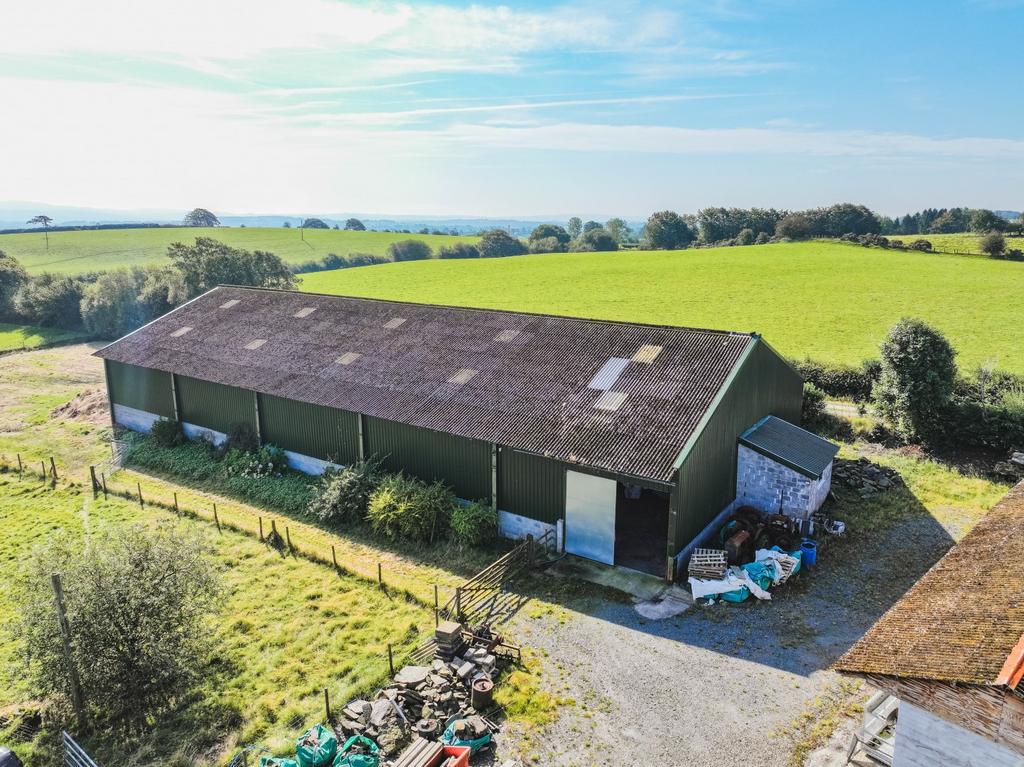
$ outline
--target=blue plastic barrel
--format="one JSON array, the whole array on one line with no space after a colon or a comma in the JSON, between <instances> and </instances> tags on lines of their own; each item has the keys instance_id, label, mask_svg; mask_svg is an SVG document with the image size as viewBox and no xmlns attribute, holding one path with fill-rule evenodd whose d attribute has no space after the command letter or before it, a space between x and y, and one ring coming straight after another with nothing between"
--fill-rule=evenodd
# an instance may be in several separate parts
<instances>
[{"instance_id":1,"label":"blue plastic barrel","mask_svg":"<svg viewBox=\"0 0 1024 767\"><path fill-rule=\"evenodd\" d=\"M802 563L810 567L816 565L816 543L812 540L806 539L801 543Z\"/></svg>"}]
</instances>

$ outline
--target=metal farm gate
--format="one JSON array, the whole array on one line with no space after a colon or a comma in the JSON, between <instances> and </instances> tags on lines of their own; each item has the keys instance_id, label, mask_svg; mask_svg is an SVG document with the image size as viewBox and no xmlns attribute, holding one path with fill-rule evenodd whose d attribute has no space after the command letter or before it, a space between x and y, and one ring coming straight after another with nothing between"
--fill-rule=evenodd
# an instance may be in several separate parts
<instances>
[{"instance_id":1,"label":"metal farm gate","mask_svg":"<svg viewBox=\"0 0 1024 767\"><path fill-rule=\"evenodd\" d=\"M62 731L61 735L63 744L64 756L63 763L64 767L98 767L97 763L91 758L88 754L66 731Z\"/></svg>"}]
</instances>

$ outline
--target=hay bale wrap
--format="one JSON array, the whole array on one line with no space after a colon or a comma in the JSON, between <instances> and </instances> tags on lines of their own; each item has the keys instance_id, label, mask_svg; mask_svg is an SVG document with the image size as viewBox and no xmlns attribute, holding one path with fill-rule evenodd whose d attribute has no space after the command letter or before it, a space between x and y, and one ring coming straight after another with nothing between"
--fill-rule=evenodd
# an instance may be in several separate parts
<instances>
[{"instance_id":1,"label":"hay bale wrap","mask_svg":"<svg viewBox=\"0 0 1024 767\"><path fill-rule=\"evenodd\" d=\"M378 767L380 763L379 750L377 744L365 736L355 735L348 739L338 752L332 767Z\"/></svg>"},{"instance_id":2,"label":"hay bale wrap","mask_svg":"<svg viewBox=\"0 0 1024 767\"><path fill-rule=\"evenodd\" d=\"M332 730L319 723L305 732L298 740L296 744L296 756L299 767L328 767L335 755L338 745L336 736Z\"/></svg>"}]
</instances>

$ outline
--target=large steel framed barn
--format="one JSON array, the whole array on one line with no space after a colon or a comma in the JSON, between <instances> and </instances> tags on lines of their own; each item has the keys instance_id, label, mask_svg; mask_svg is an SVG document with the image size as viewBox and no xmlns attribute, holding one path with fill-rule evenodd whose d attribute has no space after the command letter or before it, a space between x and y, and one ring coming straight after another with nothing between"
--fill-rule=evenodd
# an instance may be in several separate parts
<instances>
[{"instance_id":1,"label":"large steel framed barn","mask_svg":"<svg viewBox=\"0 0 1024 767\"><path fill-rule=\"evenodd\" d=\"M310 472L372 456L382 458L386 468L449 484L460 498L489 501L499 509L503 533L513 537L555 529L566 552L671 578L680 552L735 499L737 438L767 414L799 422L803 381L759 335L234 287L218 287L97 352L104 360L112 417L117 426L146 431L157 418L178 419L189 436L222 440L235 424L249 424L265 442L285 448L294 467Z\"/></svg>"}]
</instances>

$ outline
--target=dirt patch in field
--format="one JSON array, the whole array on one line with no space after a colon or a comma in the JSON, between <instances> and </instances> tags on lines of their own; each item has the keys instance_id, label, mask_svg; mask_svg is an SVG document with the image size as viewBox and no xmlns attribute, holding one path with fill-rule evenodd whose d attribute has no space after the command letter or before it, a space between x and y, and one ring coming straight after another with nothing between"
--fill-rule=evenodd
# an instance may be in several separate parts
<instances>
[{"instance_id":1,"label":"dirt patch in field","mask_svg":"<svg viewBox=\"0 0 1024 767\"><path fill-rule=\"evenodd\" d=\"M87 389L76 396L68 402L53 409L50 414L52 418L66 419L99 424L107 423L110 417L105 394L99 389Z\"/></svg>"}]
</instances>

